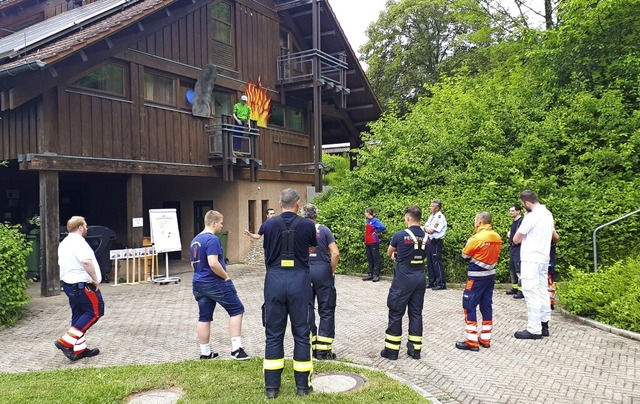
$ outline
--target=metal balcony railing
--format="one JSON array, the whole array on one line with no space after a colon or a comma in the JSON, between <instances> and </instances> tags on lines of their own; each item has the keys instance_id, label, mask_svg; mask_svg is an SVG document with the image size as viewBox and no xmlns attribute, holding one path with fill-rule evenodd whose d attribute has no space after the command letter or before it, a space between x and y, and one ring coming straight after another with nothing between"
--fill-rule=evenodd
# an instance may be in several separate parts
<instances>
[{"instance_id":1,"label":"metal balcony railing","mask_svg":"<svg viewBox=\"0 0 640 404\"><path fill-rule=\"evenodd\" d=\"M343 58L338 58L316 49L312 49L299 52L279 56L277 60L278 66L278 80L281 84L285 84L309 81L313 81L315 72L319 72L318 77L322 82L346 91L346 74L348 67L346 60L346 56Z\"/></svg>"}]
</instances>

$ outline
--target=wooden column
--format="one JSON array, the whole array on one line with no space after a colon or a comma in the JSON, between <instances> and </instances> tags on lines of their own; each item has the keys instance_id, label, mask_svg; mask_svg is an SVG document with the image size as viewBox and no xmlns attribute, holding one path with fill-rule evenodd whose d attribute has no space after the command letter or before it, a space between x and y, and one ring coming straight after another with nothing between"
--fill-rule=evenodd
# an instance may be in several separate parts
<instances>
[{"instance_id":1,"label":"wooden column","mask_svg":"<svg viewBox=\"0 0 640 404\"><path fill-rule=\"evenodd\" d=\"M316 192L322 192L322 174L320 164L322 160L322 101L320 76L321 64L320 56L316 53L313 59L313 121L314 157L315 179L314 183ZM312 4L312 23L313 47L318 53L321 49L321 36L320 7L319 0L314 0Z\"/></svg>"},{"instance_id":2,"label":"wooden column","mask_svg":"<svg viewBox=\"0 0 640 404\"><path fill-rule=\"evenodd\" d=\"M127 180L127 193L126 197L127 201L127 242L126 246L133 248L142 246L143 236L143 227L133 227L133 219L136 218L144 217L143 207L142 176L139 174L130 174Z\"/></svg>"},{"instance_id":3,"label":"wooden column","mask_svg":"<svg viewBox=\"0 0 640 404\"><path fill-rule=\"evenodd\" d=\"M41 285L41 296L52 296L60 294L60 276L58 262L58 249L60 237L59 198L59 192L58 171L39 171L39 192L41 219L41 258L42 262Z\"/></svg>"}]
</instances>

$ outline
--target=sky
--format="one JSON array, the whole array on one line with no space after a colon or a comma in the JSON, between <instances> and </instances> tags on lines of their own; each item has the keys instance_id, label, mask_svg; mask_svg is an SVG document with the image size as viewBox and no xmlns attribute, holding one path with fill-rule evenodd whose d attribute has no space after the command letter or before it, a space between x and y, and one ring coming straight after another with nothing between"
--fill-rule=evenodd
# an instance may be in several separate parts
<instances>
[{"instance_id":1,"label":"sky","mask_svg":"<svg viewBox=\"0 0 640 404\"><path fill-rule=\"evenodd\" d=\"M386 0L328 0L345 34L349 41L354 52L358 55L358 48L368 40L365 32L370 23L377 20L380 12L385 9Z\"/></svg>"}]
</instances>

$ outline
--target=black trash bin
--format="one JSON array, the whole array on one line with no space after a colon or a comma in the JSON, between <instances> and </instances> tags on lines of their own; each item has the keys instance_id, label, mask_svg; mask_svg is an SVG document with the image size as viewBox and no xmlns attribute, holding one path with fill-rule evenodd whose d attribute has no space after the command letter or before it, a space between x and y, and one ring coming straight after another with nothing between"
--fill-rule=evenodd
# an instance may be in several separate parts
<instances>
[{"instance_id":1,"label":"black trash bin","mask_svg":"<svg viewBox=\"0 0 640 404\"><path fill-rule=\"evenodd\" d=\"M116 239L116 235L114 231L104 226L95 225L95 226L87 226L87 234L85 239L94 251L102 276L102 281L107 283L111 281L109 277L111 270L110 253L113 243ZM62 241L68 234L66 227L61 227L60 232L60 240Z\"/></svg>"},{"instance_id":2,"label":"black trash bin","mask_svg":"<svg viewBox=\"0 0 640 404\"><path fill-rule=\"evenodd\" d=\"M85 239L94 251L97 260L101 270L103 281L104 282L108 283L111 270L110 254L109 253L112 247L113 243L116 239L116 235L114 231L104 226L95 225L95 226L87 226L87 234Z\"/></svg>"}]
</instances>

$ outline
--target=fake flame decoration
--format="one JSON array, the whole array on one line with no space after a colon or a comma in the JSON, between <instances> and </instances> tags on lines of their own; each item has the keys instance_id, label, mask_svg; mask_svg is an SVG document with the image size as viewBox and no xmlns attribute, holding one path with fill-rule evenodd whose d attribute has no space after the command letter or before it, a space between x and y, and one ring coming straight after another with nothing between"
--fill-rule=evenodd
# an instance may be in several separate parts
<instances>
[{"instance_id":1,"label":"fake flame decoration","mask_svg":"<svg viewBox=\"0 0 640 404\"><path fill-rule=\"evenodd\" d=\"M247 102L251 109L251 115L250 119L253 121L257 121L257 125L261 127L267 127L267 124L270 117L270 108L271 98L267 97L268 90L267 88L263 88L261 82L261 76L258 76L257 85L252 81L248 82L245 92L248 98Z\"/></svg>"}]
</instances>

